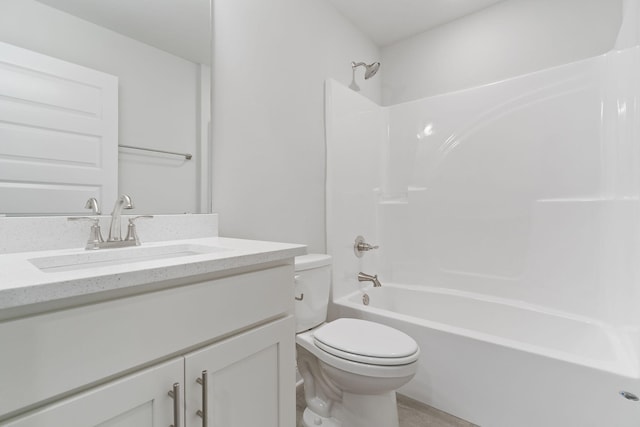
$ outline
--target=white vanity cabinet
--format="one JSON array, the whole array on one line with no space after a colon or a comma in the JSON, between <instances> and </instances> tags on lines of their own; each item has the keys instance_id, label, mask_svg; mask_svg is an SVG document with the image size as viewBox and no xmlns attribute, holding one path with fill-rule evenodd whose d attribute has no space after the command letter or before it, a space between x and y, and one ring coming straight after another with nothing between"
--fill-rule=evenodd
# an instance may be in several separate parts
<instances>
[{"instance_id":1,"label":"white vanity cabinet","mask_svg":"<svg viewBox=\"0 0 640 427\"><path fill-rule=\"evenodd\" d=\"M0 321L0 426L23 427L107 427L174 426L175 409L179 414L178 427L243 427L254 425L269 427L295 427L295 367L294 320L291 314L293 302L293 257L275 262L158 284L154 289L141 288L137 294L81 304L60 310ZM177 382L179 389L177 407L169 393Z\"/></svg>"},{"instance_id":2,"label":"white vanity cabinet","mask_svg":"<svg viewBox=\"0 0 640 427\"><path fill-rule=\"evenodd\" d=\"M281 374L291 371L293 338L290 333L294 321L290 316L237 335L186 355L113 381L9 421L6 427L166 427L171 425L201 427L241 427L257 425L264 427L293 426L292 384L295 380L291 375Z\"/></svg>"}]
</instances>

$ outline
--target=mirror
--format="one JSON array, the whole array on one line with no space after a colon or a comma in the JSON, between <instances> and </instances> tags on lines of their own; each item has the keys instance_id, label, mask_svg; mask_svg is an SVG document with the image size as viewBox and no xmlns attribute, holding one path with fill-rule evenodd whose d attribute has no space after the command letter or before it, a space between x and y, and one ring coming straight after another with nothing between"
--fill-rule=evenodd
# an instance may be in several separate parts
<instances>
[{"instance_id":1,"label":"mirror","mask_svg":"<svg viewBox=\"0 0 640 427\"><path fill-rule=\"evenodd\" d=\"M131 213L140 214L210 213L209 152L208 146L211 96L210 71L211 55L210 0L1 0L0 5L0 41L41 54L118 77L118 177L117 194L130 194L136 208ZM42 200L42 211L27 214L88 214L83 206L75 206L66 211L52 212L47 201ZM4 200L0 205L0 214L11 214L11 200ZM101 207L103 214L108 214L112 208L111 201L105 201ZM3 140L0 132L0 143L11 143L10 138Z\"/></svg>"}]
</instances>

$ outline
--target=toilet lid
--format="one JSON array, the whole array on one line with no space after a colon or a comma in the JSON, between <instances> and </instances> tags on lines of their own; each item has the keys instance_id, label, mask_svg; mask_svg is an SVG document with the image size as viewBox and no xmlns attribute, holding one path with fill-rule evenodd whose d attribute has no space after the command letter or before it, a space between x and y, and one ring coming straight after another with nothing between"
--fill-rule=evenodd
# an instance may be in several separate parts
<instances>
[{"instance_id":1,"label":"toilet lid","mask_svg":"<svg viewBox=\"0 0 640 427\"><path fill-rule=\"evenodd\" d=\"M324 325L314 332L314 340L317 346L329 353L339 357L358 362L380 365L396 365L407 364L417 360L419 351L417 343L408 335L400 331L385 325L358 319L341 318Z\"/></svg>"}]
</instances>

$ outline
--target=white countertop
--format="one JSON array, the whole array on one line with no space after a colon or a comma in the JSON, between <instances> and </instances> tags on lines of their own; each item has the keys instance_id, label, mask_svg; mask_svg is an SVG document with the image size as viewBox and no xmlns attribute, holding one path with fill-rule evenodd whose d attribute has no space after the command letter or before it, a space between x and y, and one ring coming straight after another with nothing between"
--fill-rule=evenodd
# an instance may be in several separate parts
<instances>
[{"instance_id":1,"label":"white countertop","mask_svg":"<svg viewBox=\"0 0 640 427\"><path fill-rule=\"evenodd\" d=\"M128 288L134 289L138 286L212 273L282 260L305 254L306 246L302 245L213 237L196 239L174 240L162 242L144 243L140 248L149 248L180 245L199 247L213 247L222 249L207 253L190 254L153 260L138 260L130 259L125 262L111 265L92 265L92 267L67 269L63 268L39 269L35 264L49 257L68 256L72 258L99 252L135 250L135 248L103 249L96 251L86 251L82 248L10 253L0 255L0 310L94 294L109 291Z\"/></svg>"}]
</instances>

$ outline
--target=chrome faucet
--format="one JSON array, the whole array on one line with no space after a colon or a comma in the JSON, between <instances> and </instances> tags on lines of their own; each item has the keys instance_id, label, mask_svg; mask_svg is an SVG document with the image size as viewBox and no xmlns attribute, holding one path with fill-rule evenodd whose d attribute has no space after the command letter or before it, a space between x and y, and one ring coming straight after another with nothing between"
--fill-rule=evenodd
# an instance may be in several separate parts
<instances>
[{"instance_id":1,"label":"chrome faucet","mask_svg":"<svg viewBox=\"0 0 640 427\"><path fill-rule=\"evenodd\" d=\"M132 209L134 206L129 195L124 194L119 197L114 206L111 216L112 216L110 226L109 233L107 241L112 242L122 241L121 230L121 213L123 209Z\"/></svg>"},{"instance_id":2,"label":"chrome faucet","mask_svg":"<svg viewBox=\"0 0 640 427\"><path fill-rule=\"evenodd\" d=\"M361 272L359 272L357 277L359 282L369 281L372 282L374 287L381 287L382 285L378 279L377 275L372 275L374 276Z\"/></svg>"},{"instance_id":3,"label":"chrome faucet","mask_svg":"<svg viewBox=\"0 0 640 427\"><path fill-rule=\"evenodd\" d=\"M99 217L71 217L67 220L72 221L84 220L92 222L91 233L86 246L86 250L94 250L108 248L118 248L132 246L139 246L141 243L136 230L135 221L142 218L154 218L150 215L145 215L129 218L128 231L126 236L123 240L121 233L121 214L123 209L131 209L134 207L132 202L130 196L122 194L117 200L113 209L108 240L104 241L100 230ZM95 198L91 198L87 202L85 207L92 210L94 214L99 215L100 213L98 202Z\"/></svg>"}]
</instances>

